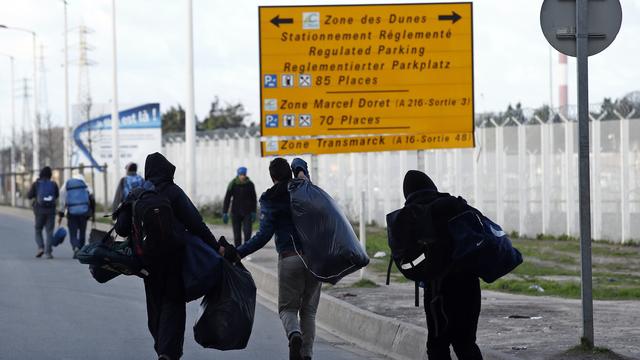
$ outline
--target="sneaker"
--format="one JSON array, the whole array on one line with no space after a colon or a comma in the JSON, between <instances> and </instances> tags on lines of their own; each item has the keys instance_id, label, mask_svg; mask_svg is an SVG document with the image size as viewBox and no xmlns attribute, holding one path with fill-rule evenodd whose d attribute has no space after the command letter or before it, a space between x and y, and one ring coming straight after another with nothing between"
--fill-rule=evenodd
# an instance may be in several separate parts
<instances>
[{"instance_id":1,"label":"sneaker","mask_svg":"<svg viewBox=\"0 0 640 360\"><path fill-rule=\"evenodd\" d=\"M53 255L51 254L46 254L46 259L53 259Z\"/></svg>"},{"instance_id":2,"label":"sneaker","mask_svg":"<svg viewBox=\"0 0 640 360\"><path fill-rule=\"evenodd\" d=\"M38 250L35 256L37 258L41 258L43 256L44 252L44 250L42 249L38 249Z\"/></svg>"},{"instance_id":3,"label":"sneaker","mask_svg":"<svg viewBox=\"0 0 640 360\"><path fill-rule=\"evenodd\" d=\"M73 249L73 257L71 258L76 259L77 259L77 255L79 251L79 248L75 247Z\"/></svg>"},{"instance_id":4,"label":"sneaker","mask_svg":"<svg viewBox=\"0 0 640 360\"><path fill-rule=\"evenodd\" d=\"M295 332L290 336L289 343L289 360L302 360L301 350L302 348L303 340L301 335L299 332Z\"/></svg>"}]
</instances>

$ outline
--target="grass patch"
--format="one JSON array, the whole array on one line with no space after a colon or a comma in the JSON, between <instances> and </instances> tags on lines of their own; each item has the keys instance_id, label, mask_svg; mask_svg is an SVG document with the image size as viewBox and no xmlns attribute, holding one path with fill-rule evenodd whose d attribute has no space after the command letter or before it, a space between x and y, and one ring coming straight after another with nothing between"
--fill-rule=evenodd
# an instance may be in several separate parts
<instances>
[{"instance_id":1,"label":"grass patch","mask_svg":"<svg viewBox=\"0 0 640 360\"><path fill-rule=\"evenodd\" d=\"M576 299L580 299L581 289L579 280L580 272L580 241L569 236L540 236L536 239L522 239L512 236L514 246L520 250L525 261L513 271L510 276L501 279L491 284L482 283L483 289L536 296L553 296ZM640 270L640 264L633 261L621 261L620 259L635 259L640 253L640 246L616 244L595 241L592 245L593 258L598 258L593 267L593 289L594 299L603 300L635 300L640 298L640 276L636 275ZM368 227L366 252L371 256L380 250L386 253L386 257L371 260L368 270L385 277L391 253L388 247L386 229ZM411 282L403 277L394 265L391 272L391 282ZM555 280L547 278L554 276L565 276L573 278ZM533 285L538 285L546 291L542 292L529 288Z\"/></svg>"},{"instance_id":2,"label":"grass patch","mask_svg":"<svg viewBox=\"0 0 640 360\"><path fill-rule=\"evenodd\" d=\"M578 271L567 270L560 267L554 267L537 264L532 261L528 261L525 257L525 261L516 268L512 273L517 275L528 276L576 276L580 275Z\"/></svg>"},{"instance_id":3,"label":"grass patch","mask_svg":"<svg viewBox=\"0 0 640 360\"><path fill-rule=\"evenodd\" d=\"M581 290L580 283L573 281L549 281L533 277L525 279L500 279L491 284L482 283L483 289L535 296L554 296L575 299L580 299ZM637 300L640 296L640 288L636 287L616 286L608 282L602 283L594 278L593 287L593 291L594 299L603 300ZM545 292L540 292L530 287L533 285L537 285L543 288Z\"/></svg>"},{"instance_id":4,"label":"grass patch","mask_svg":"<svg viewBox=\"0 0 640 360\"><path fill-rule=\"evenodd\" d=\"M379 285L372 281L368 279L362 279L351 285L351 287L356 288L375 288L379 287Z\"/></svg>"}]
</instances>

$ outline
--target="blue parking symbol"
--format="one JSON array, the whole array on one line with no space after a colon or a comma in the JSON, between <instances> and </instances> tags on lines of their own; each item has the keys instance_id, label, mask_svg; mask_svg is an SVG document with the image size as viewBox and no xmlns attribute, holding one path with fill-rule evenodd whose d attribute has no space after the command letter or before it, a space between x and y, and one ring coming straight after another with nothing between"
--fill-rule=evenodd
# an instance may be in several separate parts
<instances>
[{"instance_id":1,"label":"blue parking symbol","mask_svg":"<svg viewBox=\"0 0 640 360\"><path fill-rule=\"evenodd\" d=\"M278 115L276 114L270 114L265 116L265 126L268 128L277 128L279 124L278 117Z\"/></svg>"},{"instance_id":2,"label":"blue parking symbol","mask_svg":"<svg viewBox=\"0 0 640 360\"><path fill-rule=\"evenodd\" d=\"M277 88L277 75L273 74L267 74L265 75L264 76L264 87L267 88Z\"/></svg>"}]
</instances>

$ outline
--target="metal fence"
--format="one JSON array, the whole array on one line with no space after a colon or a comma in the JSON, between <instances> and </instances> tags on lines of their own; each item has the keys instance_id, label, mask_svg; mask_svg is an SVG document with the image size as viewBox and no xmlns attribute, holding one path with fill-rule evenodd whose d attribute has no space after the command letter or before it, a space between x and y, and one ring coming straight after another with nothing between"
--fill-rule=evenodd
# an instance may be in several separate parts
<instances>
[{"instance_id":1,"label":"metal fence","mask_svg":"<svg viewBox=\"0 0 640 360\"><path fill-rule=\"evenodd\" d=\"M480 209L507 229L527 236L546 235L578 236L577 125L574 119L555 114L547 121L533 115L516 118L489 119L476 128L476 149L465 149L322 155L313 160L318 171L311 174L314 181L334 197L352 219L357 220L361 197L365 196L367 221L385 225L385 214L403 205L402 182L404 174L408 169L424 169L433 179L440 190L463 196L474 206ZM628 117L591 117L592 198L593 238L619 242L640 239L640 121L632 118ZM196 147L197 187L196 203L203 204L222 200L228 183L234 176L237 167L246 165L259 193L272 185L268 173L268 159L260 157L258 129L233 129L199 134ZM168 136L164 138L163 152L177 166L176 181L181 184L186 179L180 165L186 157L182 136ZM308 162L312 161L310 156L302 156Z\"/></svg>"},{"instance_id":2,"label":"metal fence","mask_svg":"<svg viewBox=\"0 0 640 360\"><path fill-rule=\"evenodd\" d=\"M32 200L27 199L27 194L32 184L38 177L39 171L35 172L0 173L0 204L26 208L32 206ZM110 207L111 203L109 201L112 195L113 190L109 186L109 174L107 170L107 165L97 167L93 166L84 166L67 168L72 176L79 173L83 174L89 188L94 195L97 202L101 208ZM57 183L60 187L65 183L65 168L52 168L52 180Z\"/></svg>"}]
</instances>

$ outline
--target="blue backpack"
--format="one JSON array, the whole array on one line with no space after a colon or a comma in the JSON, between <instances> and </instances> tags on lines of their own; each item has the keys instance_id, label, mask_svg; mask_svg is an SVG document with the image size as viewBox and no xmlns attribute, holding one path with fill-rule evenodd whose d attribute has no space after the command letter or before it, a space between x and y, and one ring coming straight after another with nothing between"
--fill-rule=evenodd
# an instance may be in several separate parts
<instances>
[{"instance_id":1,"label":"blue backpack","mask_svg":"<svg viewBox=\"0 0 640 360\"><path fill-rule=\"evenodd\" d=\"M144 182L144 180L141 176L137 175L127 175L124 180L123 197L123 199L127 199L126 198L131 191L131 190L142 186Z\"/></svg>"},{"instance_id":2,"label":"blue backpack","mask_svg":"<svg viewBox=\"0 0 640 360\"><path fill-rule=\"evenodd\" d=\"M37 205L41 207L47 208L51 208L55 207L56 203L55 191L56 189L55 183L50 180L46 179L41 179L37 181L36 189L37 195Z\"/></svg>"},{"instance_id":3,"label":"blue backpack","mask_svg":"<svg viewBox=\"0 0 640 360\"><path fill-rule=\"evenodd\" d=\"M86 183L80 179L68 179L66 186L66 204L69 214L79 216L84 215L88 215L90 211L90 195Z\"/></svg>"}]
</instances>

